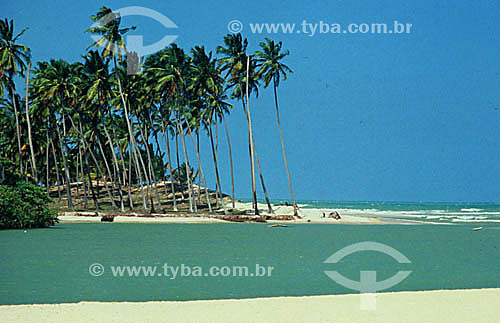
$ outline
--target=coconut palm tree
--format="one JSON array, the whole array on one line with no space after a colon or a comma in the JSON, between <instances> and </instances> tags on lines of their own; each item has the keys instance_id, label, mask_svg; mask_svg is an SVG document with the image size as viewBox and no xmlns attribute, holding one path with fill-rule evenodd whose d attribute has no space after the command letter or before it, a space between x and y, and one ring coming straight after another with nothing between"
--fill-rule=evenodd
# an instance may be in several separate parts
<instances>
[{"instance_id":1,"label":"coconut palm tree","mask_svg":"<svg viewBox=\"0 0 500 323\"><path fill-rule=\"evenodd\" d=\"M84 91L84 111L90 106L90 110L95 112L97 119L101 121L101 125L106 137L112 157L115 176L111 176L113 188L115 185L115 179L118 185L118 189L120 200L120 210L124 213L124 207L122 185L118 160L115 150L114 140L112 140L108 127L105 121L105 114L112 118L113 116L109 109L109 102L113 96L111 78L109 74L109 59L104 58L96 51L91 51L84 57L83 72L85 76L83 93ZM129 194L129 200L131 199ZM122 160L122 165L124 164Z\"/></svg>"},{"instance_id":2,"label":"coconut palm tree","mask_svg":"<svg viewBox=\"0 0 500 323\"><path fill-rule=\"evenodd\" d=\"M0 98L0 156L9 160L14 161L18 158L18 154L15 122L15 118L13 106L13 103L10 97L8 99ZM15 98L19 103L20 97L16 93Z\"/></svg>"},{"instance_id":3,"label":"coconut palm tree","mask_svg":"<svg viewBox=\"0 0 500 323\"><path fill-rule=\"evenodd\" d=\"M282 52L282 42L275 43L274 41L268 38L265 38L265 42L260 43L261 50L256 52L256 55L259 68L258 74L260 75L264 82L264 87L267 88L272 82L273 86L277 122L280 134L283 155L291 197L294 209L294 216L298 215L296 202L294 196L291 178L288 164L286 152L283 132L281 127L277 91L281 79L286 80L287 78L287 73L293 73L293 71L281 61L291 53L287 50Z\"/></svg>"},{"instance_id":4,"label":"coconut palm tree","mask_svg":"<svg viewBox=\"0 0 500 323\"><path fill-rule=\"evenodd\" d=\"M127 53L125 46L124 41L122 36L130 30L135 30L136 26L121 28L121 17L119 13L113 11L109 8L104 6L95 14L90 17L97 25L86 30L87 32L101 36L101 38L90 45L87 49L96 46L102 48L102 56L105 57L111 55L113 59L115 75L122 106L124 110L124 115L127 123L127 127L129 134L131 148L136 166L136 171L139 172L142 191L142 174L140 168L137 145L130 118L128 106L124 96L117 58L122 58L123 54ZM143 207L147 210L147 202L143 197ZM149 191L149 180L148 183L148 193Z\"/></svg>"},{"instance_id":5,"label":"coconut palm tree","mask_svg":"<svg viewBox=\"0 0 500 323\"><path fill-rule=\"evenodd\" d=\"M119 89L123 89L125 95L122 99L121 95L115 99L113 104L120 108L123 106L123 111L129 132L129 151L132 152L132 159L135 165L135 169L143 197L143 207L146 211L151 205L151 211L155 210L153 200L151 193L151 187L152 183L149 165L149 159L146 153L146 149L144 137L142 131L142 121L139 120L144 92L142 88L143 81L139 75L127 75L126 66L126 62L120 59L116 80ZM144 149L140 147L140 138L143 138L142 142L144 146ZM144 194L144 182L146 185L146 191ZM147 159L145 164L145 159Z\"/></svg>"},{"instance_id":6,"label":"coconut palm tree","mask_svg":"<svg viewBox=\"0 0 500 323\"><path fill-rule=\"evenodd\" d=\"M246 51L248 44L247 39L243 39L240 33L236 34L229 34L224 37L224 46L217 46L216 52L224 56L219 60L222 72L226 72L225 78L228 83L227 88L232 89L231 98L240 100L247 117L247 122L249 142L249 148L252 188L252 199L255 212L255 216L259 214L256 191L255 174L255 168L253 150L253 143L251 129L251 121L248 117L247 110L245 104L245 93L253 90L258 91L257 80L247 78L246 68L248 61ZM246 84L247 80L249 89L247 90Z\"/></svg>"},{"instance_id":7,"label":"coconut palm tree","mask_svg":"<svg viewBox=\"0 0 500 323\"><path fill-rule=\"evenodd\" d=\"M38 183L38 177L36 164L35 157L33 142L32 137L31 124L29 104L29 83L31 66L31 62L28 62L26 77L25 91L26 95L25 100L26 107L25 108L27 126L28 134L28 139L30 148L31 162L35 183L39 184Z\"/></svg>"},{"instance_id":8,"label":"coconut palm tree","mask_svg":"<svg viewBox=\"0 0 500 323\"><path fill-rule=\"evenodd\" d=\"M173 130L172 115L174 110L172 106L167 103L173 94L173 89L168 89L168 85L174 85L168 82L174 79L171 75L170 67L163 63L166 59L167 53L165 49L148 57L144 63L145 71L144 75L145 83L150 90L149 93L152 97L153 101L150 103L155 107L150 114L151 124L156 124L158 129L154 130L154 134L161 132L165 143L167 158L167 165L170 175L170 188L173 198L173 210L178 211L177 207L176 188L176 179L173 175L174 171L172 164L171 152L170 147L169 134L176 133L177 130ZM158 87L158 79L162 80L163 86ZM165 185L165 193L168 197L167 185Z\"/></svg>"},{"instance_id":9,"label":"coconut palm tree","mask_svg":"<svg viewBox=\"0 0 500 323\"><path fill-rule=\"evenodd\" d=\"M224 81L220 71L217 67L217 60L212 57L212 52L206 53L204 47L196 46L191 50L192 56L193 72L190 87L193 99L191 104L198 107L199 116L208 132L211 143L216 176L216 186L221 198L221 202L223 205L222 196L222 191L218 167L216 150L213 144L212 125L222 119L232 106L224 101L226 98L223 87ZM231 174L233 209L235 200L234 191L234 179L231 150L229 141L230 165Z\"/></svg>"},{"instance_id":10,"label":"coconut palm tree","mask_svg":"<svg viewBox=\"0 0 500 323\"><path fill-rule=\"evenodd\" d=\"M76 78L73 72L73 66L64 60L51 60L50 63L40 64L37 73L39 78L38 87L40 94L50 106L54 108L53 113L53 121L54 121L62 159L64 163L64 171L66 186L66 191L68 199L68 207L74 210L72 199L70 173L68 159L69 161L68 151L69 151L63 138L67 133L67 111L76 101L78 96L75 92L79 90L77 85L80 81ZM61 135L61 126L63 129L63 135Z\"/></svg>"},{"instance_id":11,"label":"coconut palm tree","mask_svg":"<svg viewBox=\"0 0 500 323\"><path fill-rule=\"evenodd\" d=\"M173 44L163 50L155 54L156 66L148 68L148 72L156 82L154 89L156 97L164 104L171 106L167 113L172 115L175 132L180 136L185 160L185 165L188 183L189 207L190 212L194 212L193 205L193 201L194 197L190 174L189 163L183 128L180 121L184 119L184 114L189 112L188 81L192 72L192 68L189 56L186 55L183 50L175 44Z\"/></svg>"},{"instance_id":12,"label":"coconut palm tree","mask_svg":"<svg viewBox=\"0 0 500 323\"><path fill-rule=\"evenodd\" d=\"M228 83L227 88L232 89L231 98L240 100L242 104L247 119L249 150L252 179L252 196L255 214L259 214L257 201L255 179L255 166L254 161L257 157L255 153L255 146L253 136L251 117L249 106L249 94L253 92L258 96L259 77L256 72L256 61L246 54L246 49L249 42L245 39L243 40L241 34L228 34L224 39L224 43L226 47L220 46L217 47L217 52L224 56L219 60L223 71L227 71L225 77ZM273 212L264 182L262 173L259 165L258 169L269 212Z\"/></svg>"},{"instance_id":13,"label":"coconut palm tree","mask_svg":"<svg viewBox=\"0 0 500 323\"><path fill-rule=\"evenodd\" d=\"M14 77L19 74L19 75L24 76L24 72L27 68L26 65L30 60L30 50L27 46L17 43L17 41L27 29L27 27L15 35L14 32L14 22L5 18L4 20L0 20L0 73L2 76L6 74L8 75L8 80L3 80L3 85L8 85L7 88L9 95L12 100L15 115L17 140L19 156L19 163L21 174L24 174L21 146L21 136L17 103L14 98L15 94L15 88Z\"/></svg>"},{"instance_id":14,"label":"coconut palm tree","mask_svg":"<svg viewBox=\"0 0 500 323\"><path fill-rule=\"evenodd\" d=\"M45 130L45 141L44 145L46 150L46 161L45 165L46 171L46 180L47 192L50 196L50 175L51 173L49 157L52 156L54 163L56 184L57 184L58 201L60 202L62 198L61 193L61 178L59 172L59 162L57 158L58 150L57 152L54 144L55 138L55 127L54 122L52 122L55 111L52 104L53 98L47 94L47 90L46 86L48 81L46 75L50 65L46 62L38 62L36 67L33 70L34 77L30 81L29 89L32 105L32 110L34 117L38 122L40 127L36 129L40 131Z\"/></svg>"},{"instance_id":15,"label":"coconut palm tree","mask_svg":"<svg viewBox=\"0 0 500 323\"><path fill-rule=\"evenodd\" d=\"M133 81L133 89L130 93L129 97L136 98L137 104L135 104L135 110L133 114L138 122L137 123L138 133L140 134L146 155L146 159L148 165L146 170L150 184L154 187L158 205L160 209L162 208L156 177L157 168L153 162L154 158L153 153L153 148L149 141L152 132L151 127L155 125L151 121L152 106L154 105L154 96L152 92L152 88L147 84L145 76L142 74L129 76ZM154 203L152 202L152 207L154 207Z\"/></svg>"}]
</instances>

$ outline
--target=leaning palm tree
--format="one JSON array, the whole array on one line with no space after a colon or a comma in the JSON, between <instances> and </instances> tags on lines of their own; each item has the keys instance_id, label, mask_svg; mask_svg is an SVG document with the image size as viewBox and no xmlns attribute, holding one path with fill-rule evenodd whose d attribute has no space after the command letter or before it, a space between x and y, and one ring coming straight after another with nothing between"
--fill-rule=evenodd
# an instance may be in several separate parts
<instances>
[{"instance_id":1,"label":"leaning palm tree","mask_svg":"<svg viewBox=\"0 0 500 323\"><path fill-rule=\"evenodd\" d=\"M167 166L169 170L170 184L170 188L173 200L173 210L178 211L177 207L176 188L176 179L173 175L174 171L172 164L169 135L172 132L178 133L172 129L173 127L172 117L174 108L166 103L173 94L173 90L167 87L174 84L169 81L173 80L170 68L165 62L167 53L165 49L148 57L144 63L145 69L144 77L146 86L151 89L150 94L153 99L152 105L157 106L150 115L150 122L158 125L156 132L161 132L165 143L167 158ZM168 197L167 185L165 185L165 193ZM158 83L161 79L162 86L158 87Z\"/></svg>"},{"instance_id":2,"label":"leaning palm tree","mask_svg":"<svg viewBox=\"0 0 500 323\"><path fill-rule=\"evenodd\" d=\"M90 51L84 58L85 62L83 66L83 72L85 77L83 83L83 96L84 110L87 106L92 107L90 110L94 111L96 119L100 120L111 152L113 163L114 172L118 175L112 178L112 185L115 186L115 179L118 185L118 189L120 200L120 210L124 212L122 184L119 166L114 144L117 140L112 140L108 127L105 121L105 116L108 115L112 119L113 116L109 108L108 103L113 96L111 78L109 74L108 59L104 58L96 51ZM129 193L129 201L132 199ZM124 169L124 164L122 160L123 171Z\"/></svg>"},{"instance_id":3,"label":"leaning palm tree","mask_svg":"<svg viewBox=\"0 0 500 323\"><path fill-rule=\"evenodd\" d=\"M217 52L225 56L219 60L223 71L227 70L225 77L229 83L227 87L233 89L231 96L234 99L239 99L242 103L243 108L247 119L249 152L251 163L252 184L253 202L255 210L255 215L259 214L256 194L255 181L255 169L254 160L257 161L258 170L269 213L273 213L272 207L269 198L256 152L253 136L251 116L249 102L249 96L252 91L258 96L259 78L256 71L256 61L246 54L246 49L248 43L246 39L242 40L241 34L229 34L224 39L224 43L227 47L217 46Z\"/></svg>"},{"instance_id":4,"label":"leaning palm tree","mask_svg":"<svg viewBox=\"0 0 500 323\"><path fill-rule=\"evenodd\" d=\"M121 58L126 51L122 35L136 28L135 26L125 28L121 28L121 17L119 13L113 12L110 8L103 6L96 15L91 16L91 18L97 25L85 30L87 32L101 36L101 38L91 44L87 49L96 46L102 48L102 57L112 56L115 69L115 74L122 106L124 110L124 114L127 124L127 128L129 133L131 149L133 153L137 171L139 171L139 160L137 150L137 145L131 122L127 103L124 96L117 58ZM147 203L143 198L143 207L147 209ZM141 181L141 188L142 186L142 179Z\"/></svg>"},{"instance_id":5,"label":"leaning palm tree","mask_svg":"<svg viewBox=\"0 0 500 323\"><path fill-rule=\"evenodd\" d=\"M192 56L193 72L189 89L191 90L193 98L192 103L197 109L208 133L212 144L212 151L214 158L214 162L216 177L216 182L217 190L222 198L222 190L219 176L216 149L214 149L212 132L211 128L213 122L217 125L218 119L223 119L225 113L228 113L231 105L225 102L226 96L223 89L224 79L221 75L220 71L217 67L217 60L212 57L212 52L207 54L204 47L196 46L191 50ZM234 181L231 148L229 140L229 135L226 128L226 133L228 137L232 191L232 198L233 208L235 208Z\"/></svg>"},{"instance_id":6,"label":"leaning palm tree","mask_svg":"<svg viewBox=\"0 0 500 323\"><path fill-rule=\"evenodd\" d=\"M19 153L17 147L15 120L13 105L14 104L10 98L6 99L0 97L0 156L12 161L16 160ZM20 101L20 97L17 93L15 96L15 100Z\"/></svg>"},{"instance_id":7,"label":"leaning palm tree","mask_svg":"<svg viewBox=\"0 0 500 323\"><path fill-rule=\"evenodd\" d=\"M157 60L156 65L149 68L147 73L151 73L151 78L156 79L156 84L153 89L156 97L162 104L171 106L167 109L168 115L172 115L173 121L173 128L177 134L181 137L181 142L184 154L188 185L189 205L190 212L193 212L194 200L193 188L191 180L187 150L185 144L184 132L181 123L189 109L188 104L189 102L187 82L192 72L192 68L189 57L175 44L173 44L154 55Z\"/></svg>"},{"instance_id":8,"label":"leaning palm tree","mask_svg":"<svg viewBox=\"0 0 500 323\"><path fill-rule=\"evenodd\" d=\"M15 94L15 88L14 77L19 74L19 75L24 76L24 72L26 69L26 63L30 61L30 49L24 45L16 43L19 38L28 28L24 29L16 35L14 35L14 24L12 19L10 23L6 17L4 20L0 20L0 75L8 74L8 78L7 82L3 82L8 88L9 95L12 100L15 115L17 140L19 156L19 165L21 174L24 174L23 167L21 143L21 137L17 104L14 98Z\"/></svg>"},{"instance_id":9,"label":"leaning palm tree","mask_svg":"<svg viewBox=\"0 0 500 323\"><path fill-rule=\"evenodd\" d=\"M257 94L258 88L258 83L257 78L248 78L247 67L248 61L246 51L248 44L247 39L243 39L240 33L237 34L229 34L224 37L224 46L218 46L216 52L223 55L219 62L222 72L226 72L225 77L228 83L228 89L232 89L231 98L240 100L246 115L248 131L251 175L252 187L252 199L255 215L259 215L256 192L255 169L253 147L253 137L251 129L251 121L245 103L245 94L254 89Z\"/></svg>"},{"instance_id":10,"label":"leaning palm tree","mask_svg":"<svg viewBox=\"0 0 500 323\"><path fill-rule=\"evenodd\" d=\"M73 66L67 62L62 60L51 60L50 63L39 63L39 68L37 73L39 78L38 87L39 96L44 98L45 102L54 108L53 115L49 117L55 125L57 136L56 140L59 142L59 147L62 159L64 163L64 173L66 185L66 190L68 201L68 207L74 211L72 197L69 164L69 148L64 140L67 134L67 124L68 110L78 96L75 92L79 89L76 84L80 82L75 77Z\"/></svg>"},{"instance_id":11,"label":"leaning palm tree","mask_svg":"<svg viewBox=\"0 0 500 323\"><path fill-rule=\"evenodd\" d=\"M49 158L53 158L53 163L55 170L55 176L58 198L59 203L62 199L61 192L61 183L59 172L59 164L55 147L54 142L58 142L55 138L55 127L54 122L51 122L55 113L55 107L51 104L54 98L48 95L48 89L47 84L49 81L47 77L50 66L48 62L38 62L36 67L33 70L34 77L31 78L29 88L34 118L37 119L42 128L42 129L38 128L41 133L44 125L45 135L45 140L46 160L45 164L46 172L46 186L48 195L50 195L50 179L51 171Z\"/></svg>"},{"instance_id":12,"label":"leaning palm tree","mask_svg":"<svg viewBox=\"0 0 500 323\"><path fill-rule=\"evenodd\" d=\"M264 81L264 87L267 88L272 83L273 85L277 122L280 133L283 156L285 165L292 202L294 209L294 216L298 215L297 207L293 191L291 178L287 158L283 132L281 127L277 91L281 78L285 80L287 79L287 73L294 73L288 66L281 62L284 58L290 54L288 50L282 52L282 42L275 43L274 41L268 38L265 38L265 42L260 42L261 51L257 51L256 53L259 69L258 73Z\"/></svg>"},{"instance_id":13,"label":"leaning palm tree","mask_svg":"<svg viewBox=\"0 0 500 323\"><path fill-rule=\"evenodd\" d=\"M26 105L25 110L27 126L28 134L28 139L30 148L31 162L33 173L34 178L36 183L38 184L38 177L35 156L33 142L32 137L31 124L29 104L29 83L31 66L31 62L28 62L27 72L26 76L25 93L26 93L25 102Z\"/></svg>"}]
</instances>

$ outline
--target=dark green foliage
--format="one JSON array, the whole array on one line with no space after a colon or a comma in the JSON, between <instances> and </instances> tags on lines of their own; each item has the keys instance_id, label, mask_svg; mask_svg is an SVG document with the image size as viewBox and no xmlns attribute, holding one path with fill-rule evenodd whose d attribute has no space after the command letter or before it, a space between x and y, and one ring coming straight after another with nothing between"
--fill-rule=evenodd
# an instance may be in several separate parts
<instances>
[{"instance_id":1,"label":"dark green foliage","mask_svg":"<svg viewBox=\"0 0 500 323\"><path fill-rule=\"evenodd\" d=\"M17 166L11 161L3 157L0 157L0 185L14 185L18 182L21 181L21 174L20 174Z\"/></svg>"},{"instance_id":2,"label":"dark green foliage","mask_svg":"<svg viewBox=\"0 0 500 323\"><path fill-rule=\"evenodd\" d=\"M48 227L53 225L58 222L56 212L48 208L48 204L53 201L44 193L40 187L26 182L19 182L14 185L0 185L0 229L11 229L34 228Z\"/></svg>"},{"instance_id":3,"label":"dark green foliage","mask_svg":"<svg viewBox=\"0 0 500 323\"><path fill-rule=\"evenodd\" d=\"M186 167L186 163L182 163L179 167L179 168L173 170L173 176L176 181L182 185L187 185L188 182L187 177ZM189 165L188 165L191 177L191 181L194 182L196 179L198 175L198 171L196 171Z\"/></svg>"}]
</instances>

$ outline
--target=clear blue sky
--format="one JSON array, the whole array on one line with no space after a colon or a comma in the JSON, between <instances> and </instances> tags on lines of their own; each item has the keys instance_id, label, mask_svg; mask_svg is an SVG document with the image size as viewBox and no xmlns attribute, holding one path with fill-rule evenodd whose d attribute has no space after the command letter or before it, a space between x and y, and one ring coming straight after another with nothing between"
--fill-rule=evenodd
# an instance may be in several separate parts
<instances>
[{"instance_id":1,"label":"clear blue sky","mask_svg":"<svg viewBox=\"0 0 500 323\"><path fill-rule=\"evenodd\" d=\"M289 4L259 0L249 2L237 1L33 1L19 0L2 4L2 17L14 18L17 29L30 27L21 40L32 49L34 61L62 58L69 61L78 60L92 40L83 31L90 26L89 16L105 4L113 9L136 5L151 8L170 18L180 28L168 29L150 18L134 16L124 17L124 25L138 25L134 34L144 35L145 44L155 43L166 34L179 34L176 42L185 49L201 44L212 50L223 41L229 20L238 19L244 23L243 35L249 39L250 50L254 52L265 35L282 42L292 52L285 62L296 71L279 88L283 125L295 191L297 199L424 201L500 201L500 3L494 1L294 1ZM252 104L256 143L266 181L272 198L285 198L289 196L275 116L271 89L265 89ZM301 34L250 34L248 23L300 23L304 20L346 24L382 22L390 24L395 20L414 24L410 34L393 35L351 34L317 34L313 37ZM235 111L229 118L235 157L238 198L250 198L249 160L244 118L239 104L235 102ZM223 140L220 147L224 191L230 192L226 146ZM204 166L213 184L213 175L207 140L203 139Z\"/></svg>"}]
</instances>

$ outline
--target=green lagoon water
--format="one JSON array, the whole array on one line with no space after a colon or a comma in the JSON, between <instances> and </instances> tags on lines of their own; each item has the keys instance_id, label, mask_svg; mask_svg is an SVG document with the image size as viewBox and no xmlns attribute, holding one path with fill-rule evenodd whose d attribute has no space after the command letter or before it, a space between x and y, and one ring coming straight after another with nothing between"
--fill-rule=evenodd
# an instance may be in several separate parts
<instances>
[{"instance_id":1,"label":"green lagoon water","mask_svg":"<svg viewBox=\"0 0 500 323\"><path fill-rule=\"evenodd\" d=\"M500 287L500 225L488 223L482 231L473 232L471 224L449 225L335 225L293 224L286 228L269 228L264 224L152 224L89 223L85 224L59 224L49 229L0 231L1 262L0 267L0 304L56 303L86 301L134 301L242 298L355 293L331 280L324 272L335 270L351 280L359 280L361 270L376 270L378 281L391 277L399 270L411 270L410 276L388 291L478 288ZM252 269L257 265L274 267L271 277L179 277L172 279L164 276L114 277L109 266L158 266L158 273L165 262L172 266L202 266L204 270L212 266L247 266ZM411 264L400 264L388 255L371 251L357 252L346 257L336 264L324 264L328 257L345 246L362 241L372 241L386 244L398 250L411 260ZM100 262L106 270L102 276L94 277L89 272L89 265Z\"/></svg>"}]
</instances>

